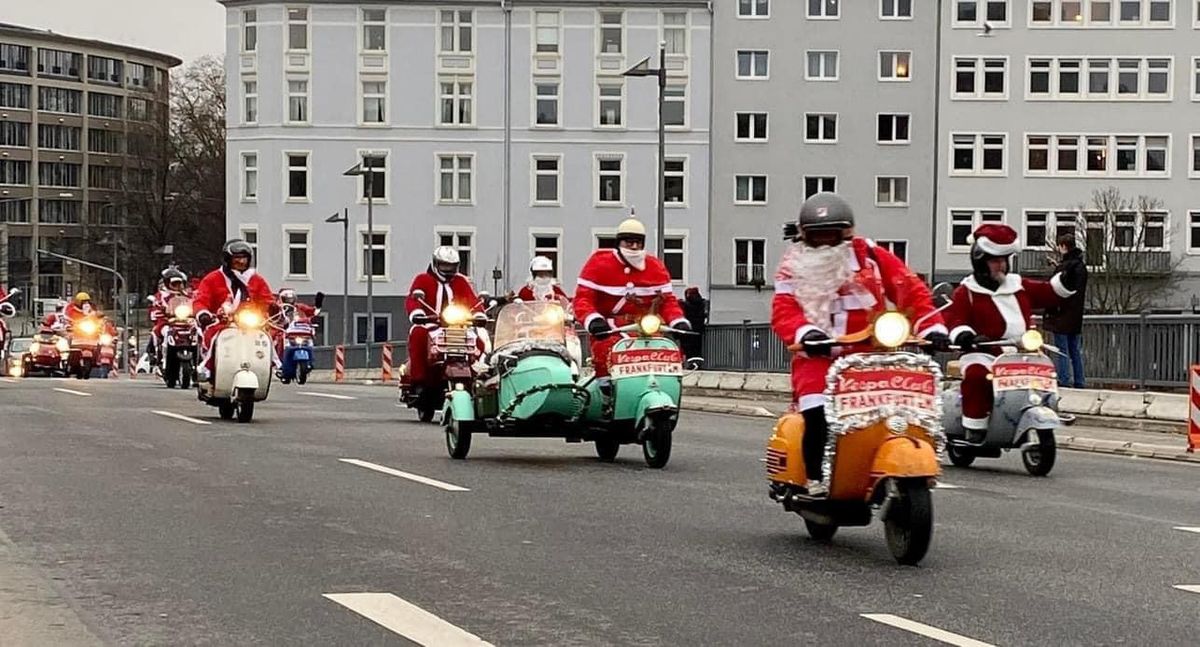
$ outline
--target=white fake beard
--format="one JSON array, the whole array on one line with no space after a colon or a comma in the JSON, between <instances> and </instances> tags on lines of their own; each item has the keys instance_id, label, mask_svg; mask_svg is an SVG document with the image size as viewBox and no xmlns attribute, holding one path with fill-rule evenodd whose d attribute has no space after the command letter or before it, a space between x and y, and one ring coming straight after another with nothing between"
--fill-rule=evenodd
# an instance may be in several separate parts
<instances>
[{"instance_id":1,"label":"white fake beard","mask_svg":"<svg viewBox=\"0 0 1200 647\"><path fill-rule=\"evenodd\" d=\"M624 249L620 249L619 251L626 262L627 262L636 269L640 271L645 270L645 265L646 253L644 249L636 251Z\"/></svg>"},{"instance_id":2,"label":"white fake beard","mask_svg":"<svg viewBox=\"0 0 1200 647\"><path fill-rule=\"evenodd\" d=\"M546 300L553 296L554 292L553 287L555 284L554 278L535 278L532 282L532 289L535 299L540 300Z\"/></svg>"},{"instance_id":3,"label":"white fake beard","mask_svg":"<svg viewBox=\"0 0 1200 647\"><path fill-rule=\"evenodd\" d=\"M786 255L784 261L795 281L794 294L802 307L809 322L831 335L833 330L832 315L833 305L838 296L839 289L854 275L851 263L854 248L846 242L835 246L810 247L802 243L795 243Z\"/></svg>"}]
</instances>

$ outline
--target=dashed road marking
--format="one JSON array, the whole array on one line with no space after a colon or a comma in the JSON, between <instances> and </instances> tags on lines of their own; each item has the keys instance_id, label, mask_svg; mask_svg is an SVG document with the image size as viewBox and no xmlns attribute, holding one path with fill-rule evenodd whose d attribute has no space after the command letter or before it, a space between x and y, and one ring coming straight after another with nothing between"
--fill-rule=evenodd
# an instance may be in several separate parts
<instances>
[{"instance_id":1,"label":"dashed road marking","mask_svg":"<svg viewBox=\"0 0 1200 647\"><path fill-rule=\"evenodd\" d=\"M153 410L152 413L161 416L200 425L210 425L211 422L194 418L180 414L161 410Z\"/></svg>"},{"instance_id":2,"label":"dashed road marking","mask_svg":"<svg viewBox=\"0 0 1200 647\"><path fill-rule=\"evenodd\" d=\"M324 594L324 597L422 646L457 647L491 647L492 644L390 593L369 593L356 593Z\"/></svg>"},{"instance_id":3,"label":"dashed road marking","mask_svg":"<svg viewBox=\"0 0 1200 647\"><path fill-rule=\"evenodd\" d=\"M860 614L865 618L958 647L995 647L990 644L898 616L890 614Z\"/></svg>"},{"instance_id":4,"label":"dashed road marking","mask_svg":"<svg viewBox=\"0 0 1200 647\"><path fill-rule=\"evenodd\" d=\"M1200 527L1185 527L1179 526L1181 527L1174 527L1173 529L1181 531L1200 534Z\"/></svg>"},{"instance_id":5,"label":"dashed road marking","mask_svg":"<svg viewBox=\"0 0 1200 647\"><path fill-rule=\"evenodd\" d=\"M1200 585L1174 585L1173 588L1184 591L1194 593L1200 594Z\"/></svg>"},{"instance_id":6,"label":"dashed road marking","mask_svg":"<svg viewBox=\"0 0 1200 647\"><path fill-rule=\"evenodd\" d=\"M91 397L93 394L85 392L69 389L63 388L53 388L54 391L77 396L84 397Z\"/></svg>"},{"instance_id":7,"label":"dashed road marking","mask_svg":"<svg viewBox=\"0 0 1200 647\"><path fill-rule=\"evenodd\" d=\"M341 458L340 461L382 473L402 478L444 490L454 492L466 492L470 489L422 476L405 472L384 466L357 459Z\"/></svg>"},{"instance_id":8,"label":"dashed road marking","mask_svg":"<svg viewBox=\"0 0 1200 647\"><path fill-rule=\"evenodd\" d=\"M314 397L331 399L342 400L356 400L356 397L337 394L333 394L307 391L299 391L298 394Z\"/></svg>"},{"instance_id":9,"label":"dashed road marking","mask_svg":"<svg viewBox=\"0 0 1200 647\"><path fill-rule=\"evenodd\" d=\"M964 486L947 483L941 482L937 482L934 487L934 489L963 489Z\"/></svg>"}]
</instances>

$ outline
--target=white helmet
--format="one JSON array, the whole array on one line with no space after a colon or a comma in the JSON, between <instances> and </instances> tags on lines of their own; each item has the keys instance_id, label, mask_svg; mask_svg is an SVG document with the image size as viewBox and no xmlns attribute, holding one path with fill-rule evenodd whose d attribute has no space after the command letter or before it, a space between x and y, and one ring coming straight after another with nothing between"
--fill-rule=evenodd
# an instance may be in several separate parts
<instances>
[{"instance_id":1,"label":"white helmet","mask_svg":"<svg viewBox=\"0 0 1200 647\"><path fill-rule=\"evenodd\" d=\"M444 280L448 280L457 273L460 262L460 257L459 253L455 248L448 246L438 246L433 252L431 265L434 271Z\"/></svg>"},{"instance_id":2,"label":"white helmet","mask_svg":"<svg viewBox=\"0 0 1200 647\"><path fill-rule=\"evenodd\" d=\"M548 257L538 255L531 260L530 269L531 274L539 272L554 272L553 262Z\"/></svg>"}]
</instances>

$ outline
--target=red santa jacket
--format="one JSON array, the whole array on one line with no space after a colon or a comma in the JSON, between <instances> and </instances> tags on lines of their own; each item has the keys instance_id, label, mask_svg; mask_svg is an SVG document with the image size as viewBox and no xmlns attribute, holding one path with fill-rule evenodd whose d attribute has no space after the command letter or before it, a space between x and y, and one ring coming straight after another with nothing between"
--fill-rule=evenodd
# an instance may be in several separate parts
<instances>
[{"instance_id":1,"label":"red santa jacket","mask_svg":"<svg viewBox=\"0 0 1200 647\"><path fill-rule=\"evenodd\" d=\"M577 289L574 305L576 317L582 319L585 328L594 318L605 317L614 328L626 325L649 313L655 297L661 297L657 314L672 326L686 320L681 307L674 293L669 272L658 258L646 255L644 269L639 270L629 265L615 249L602 249L593 253L584 266L577 281Z\"/></svg>"},{"instance_id":2,"label":"red santa jacket","mask_svg":"<svg viewBox=\"0 0 1200 647\"><path fill-rule=\"evenodd\" d=\"M532 285L527 284L518 291L517 297L523 301L532 301L536 300ZM561 300L570 301L570 297L565 292L558 284L553 284L553 293L554 297Z\"/></svg>"},{"instance_id":3,"label":"red santa jacket","mask_svg":"<svg viewBox=\"0 0 1200 647\"><path fill-rule=\"evenodd\" d=\"M483 312L483 306L467 278L461 274L456 274L447 281L443 281L430 268L414 277L406 301L406 310L411 321L418 315L437 317L447 305L453 303L463 306L476 312ZM418 289L424 292L424 304L413 295ZM425 305L434 308L435 312L429 312Z\"/></svg>"},{"instance_id":4,"label":"red santa jacket","mask_svg":"<svg viewBox=\"0 0 1200 647\"><path fill-rule=\"evenodd\" d=\"M246 290L235 293L232 282L221 268L209 273L201 280L193 297L193 308L198 319L202 314L218 316L227 302L235 309L247 301L262 310L264 316L275 303L275 296L266 280L252 268L242 273L242 280Z\"/></svg>"},{"instance_id":5,"label":"red santa jacket","mask_svg":"<svg viewBox=\"0 0 1200 647\"><path fill-rule=\"evenodd\" d=\"M1074 293L1063 285L1060 275L1056 275L1049 281L1032 280L1010 272L996 290L990 290L980 285L973 275L966 277L952 294L953 305L945 312L952 339L967 330L989 340L1017 342L1030 325L1033 310L1053 307ZM969 353L962 358L963 367L975 364L990 364L990 356L1003 351L999 347L992 347L987 352Z\"/></svg>"}]
</instances>

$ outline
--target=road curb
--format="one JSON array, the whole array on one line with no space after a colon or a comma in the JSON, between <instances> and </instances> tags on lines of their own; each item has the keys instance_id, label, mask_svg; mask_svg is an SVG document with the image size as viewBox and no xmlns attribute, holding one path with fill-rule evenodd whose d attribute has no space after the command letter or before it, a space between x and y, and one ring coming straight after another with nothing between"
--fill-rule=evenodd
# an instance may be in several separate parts
<instances>
[{"instance_id":1,"label":"road curb","mask_svg":"<svg viewBox=\"0 0 1200 647\"><path fill-rule=\"evenodd\" d=\"M1119 455L1194 463L1200 463L1200 454L1187 452L1184 447L1176 448L1158 445L1064 435L1059 435L1056 440L1059 447L1076 451Z\"/></svg>"}]
</instances>

